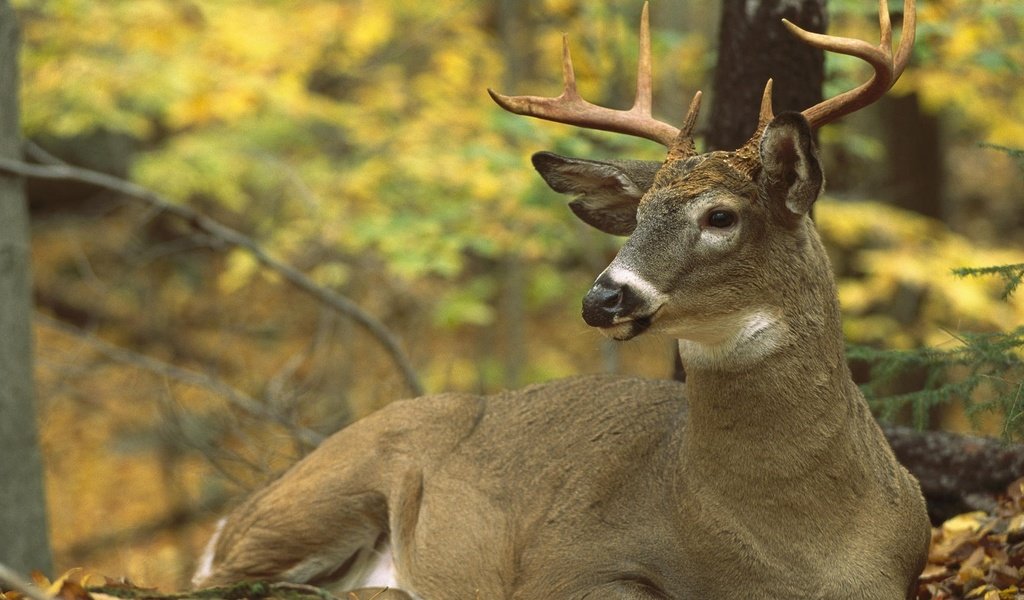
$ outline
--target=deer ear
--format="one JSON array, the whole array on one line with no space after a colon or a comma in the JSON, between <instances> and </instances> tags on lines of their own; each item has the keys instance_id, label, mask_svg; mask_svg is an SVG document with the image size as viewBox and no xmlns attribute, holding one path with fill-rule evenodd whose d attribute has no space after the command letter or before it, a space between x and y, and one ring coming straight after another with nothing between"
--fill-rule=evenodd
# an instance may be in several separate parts
<instances>
[{"instance_id":1,"label":"deer ear","mask_svg":"<svg viewBox=\"0 0 1024 600\"><path fill-rule=\"evenodd\" d=\"M767 125L760 142L763 184L773 197L780 195L789 211L797 215L806 215L824 187L824 177L809 125L802 113L788 112L777 116Z\"/></svg>"},{"instance_id":2,"label":"deer ear","mask_svg":"<svg viewBox=\"0 0 1024 600\"><path fill-rule=\"evenodd\" d=\"M548 152L540 152L533 155L532 160L534 166L551 188L557 192L575 195L569 206L576 215L586 223L604 232L616 235L630 235L636 226L636 212L640 199L650 186L661 163L653 161L633 161L617 160L601 161L566 157Z\"/></svg>"}]
</instances>

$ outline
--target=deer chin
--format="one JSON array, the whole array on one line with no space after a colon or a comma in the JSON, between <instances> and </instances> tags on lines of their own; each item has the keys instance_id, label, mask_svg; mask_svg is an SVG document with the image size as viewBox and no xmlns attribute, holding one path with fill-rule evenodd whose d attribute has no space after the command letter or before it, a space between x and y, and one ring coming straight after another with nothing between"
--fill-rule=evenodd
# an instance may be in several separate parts
<instances>
[{"instance_id":1,"label":"deer chin","mask_svg":"<svg viewBox=\"0 0 1024 600\"><path fill-rule=\"evenodd\" d=\"M651 329L665 304L665 300L660 299L653 307L648 306L644 314L639 315L633 314L626 317L616 317L611 325L597 328L605 336L618 341L627 341L644 333Z\"/></svg>"},{"instance_id":2,"label":"deer chin","mask_svg":"<svg viewBox=\"0 0 1024 600\"><path fill-rule=\"evenodd\" d=\"M651 327L653 314L647 316L627 319L617 322L610 326L599 328L599 331L605 336L618 341L626 341L635 337L645 332Z\"/></svg>"}]
</instances>

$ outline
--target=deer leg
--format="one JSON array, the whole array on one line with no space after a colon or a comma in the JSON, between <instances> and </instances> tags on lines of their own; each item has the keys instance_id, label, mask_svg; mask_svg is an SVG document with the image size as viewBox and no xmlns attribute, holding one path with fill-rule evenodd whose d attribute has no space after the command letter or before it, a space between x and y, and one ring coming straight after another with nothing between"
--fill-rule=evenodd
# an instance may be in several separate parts
<instances>
[{"instance_id":1,"label":"deer leg","mask_svg":"<svg viewBox=\"0 0 1024 600\"><path fill-rule=\"evenodd\" d=\"M351 589L369 586L393 586L395 577L390 542L389 504L394 504L392 483L408 466L378 440L379 429L371 421L359 423L335 435L272 484L243 503L221 524L193 581L197 587L260 579L327 585L335 589Z\"/></svg>"}]
</instances>

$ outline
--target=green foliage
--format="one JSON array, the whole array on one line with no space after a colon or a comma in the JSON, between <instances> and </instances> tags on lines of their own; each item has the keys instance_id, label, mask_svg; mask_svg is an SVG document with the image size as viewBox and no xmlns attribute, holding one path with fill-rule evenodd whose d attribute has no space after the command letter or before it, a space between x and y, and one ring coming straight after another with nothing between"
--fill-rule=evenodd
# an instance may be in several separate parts
<instances>
[{"instance_id":1,"label":"green foliage","mask_svg":"<svg viewBox=\"0 0 1024 600\"><path fill-rule=\"evenodd\" d=\"M931 417L933 407L958 403L976 427L982 414L993 413L1001 418L1001 434L1006 440L1024 441L1024 326L1017 326L1010 329L976 333L966 332L951 334L952 340L942 346L911 349L879 349L865 345L851 344L848 349L848 357L855 361L865 361L870 367L870 380L863 387L866 397L884 418L892 419L899 411L909 408L916 426L924 428ZM1001 278L1004 285L999 297L1008 302L1024 278L1024 262L994 266L954 268L951 272L959 278L996 277ZM903 387L900 381L907 377L921 380L920 388L907 392L892 392ZM1022 152L1007 149L1007 153L1019 159Z\"/></svg>"},{"instance_id":2,"label":"green foliage","mask_svg":"<svg viewBox=\"0 0 1024 600\"><path fill-rule=\"evenodd\" d=\"M310 248L325 248L315 269L325 283L350 269L348 257L373 255L390 275L408 285L427 278L467 278L468 257L558 260L577 251L575 237L566 234L568 211L546 191L529 168L528 155L541 147L585 155L651 153L654 146L634 153L643 142L608 141L613 136L579 135L571 129L501 113L484 91L515 82L514 92L558 93L560 37L572 18L597 28L590 33L571 27L581 89L599 101L613 100L633 83L605 74L634 71L638 0L620 7L570 0L549 0L531 5L530 28L516 54L536 52L537 67L506 75L503 71L512 59L500 32L502 10L492 3L306 0L299 2L120 0L104 2L14 0L24 29L23 126L28 136L69 137L101 130L130 134L146 149L134 156L130 178L180 202L198 204L255 236L273 254L294 261ZM705 39L698 35L675 36L672 48L665 45L666 33L655 31L655 51L666 64L680 64L699 79L708 66ZM451 298L453 305L439 309L439 323L479 323L490 319L481 306L489 297L470 293ZM223 291L239 290L256 271L235 260L224 274ZM486 294L487 286L468 285L466 289Z\"/></svg>"},{"instance_id":3,"label":"green foliage","mask_svg":"<svg viewBox=\"0 0 1024 600\"><path fill-rule=\"evenodd\" d=\"M927 425L935 407L956 402L961 403L967 415L976 423L981 414L989 412L1000 414L1003 419L1002 435L1007 439L1024 440L1024 363L1019 352L1024 345L1024 325L1007 332L960 334L957 345L951 348L925 348L913 350L880 350L864 346L851 346L848 351L849 359L869 362L871 366L869 383L863 387L866 397L880 411L883 418L891 419L905 407L910 407L915 425L922 428ZM921 373L924 382L920 390L890 395L887 389L909 373Z\"/></svg>"},{"instance_id":4,"label":"green foliage","mask_svg":"<svg viewBox=\"0 0 1024 600\"><path fill-rule=\"evenodd\" d=\"M1002 293L1002 299L1008 299L1014 292L1024 278L1024 263L1016 264L975 268L962 268L954 269L953 273L958 276L973 276L996 275L1002 278L1005 282L1005 288Z\"/></svg>"},{"instance_id":5,"label":"green foliage","mask_svg":"<svg viewBox=\"0 0 1024 600\"><path fill-rule=\"evenodd\" d=\"M952 232L940 222L878 202L834 201L826 198L815 213L818 228L829 250L836 273L839 296L844 316L844 333L848 342L901 349L941 345L951 342L948 331L970 330L989 331L1001 329L1008 323L1024 322L1024 299L1016 297L1001 301L1002 286L988 278L956 278L949 275L951 266L1009 264L1021 261L1020 251L982 246Z\"/></svg>"},{"instance_id":6,"label":"green foliage","mask_svg":"<svg viewBox=\"0 0 1024 600\"><path fill-rule=\"evenodd\" d=\"M338 282L351 267L343 257L373 254L387 272L407 284L426 278L469 278L467 255L555 262L580 253L578 237L567 234L567 211L528 169L528 154L542 148L573 155L661 158L657 145L502 114L483 91L510 85L512 93L557 94L560 85L559 52L561 34L570 33L580 90L586 97L621 108L631 101L640 0L621 3L545 0L529 4L528 26L513 44L502 37L502 9L496 3L305 0L294 2L126 0L14 0L24 29L22 123L28 136L68 137L103 130L132 135L144 149L133 158L132 179L181 202L216 208L277 255L292 261L311 247L328 249L316 266L324 282ZM1020 28L1006 25L1024 19L1013 3L976 3L959 0L938 0L921 5L918 59L896 91L918 90L928 104L964 118L953 129L976 131L994 143L1021 137L1013 118L1024 104L1013 67L1022 63ZM652 6L657 115L677 119L680 93L706 86L713 59L710 35L693 16L710 10L711 3L694 0L683 29L659 16L659 5ZM846 0L831 6L835 33L876 37L875 5ZM885 153L876 138L839 129L824 131L829 143L843 143L852 154L875 161ZM862 80L864 65L853 58L829 57L832 92ZM239 289L254 270L237 268L226 274L225 290ZM467 322L479 322L483 313L463 298Z\"/></svg>"},{"instance_id":7,"label":"green foliage","mask_svg":"<svg viewBox=\"0 0 1024 600\"><path fill-rule=\"evenodd\" d=\"M913 62L893 89L894 93L917 93L928 112L955 116L955 121L947 132L955 137L981 139L1000 144L1014 144L1024 137L1024 88L1018 85L1024 63L1024 30L1020 25L1024 17L1021 2L993 0L930 0L917 3L917 32ZM829 3L831 22L829 32L867 40L877 40L877 3L858 0L840 0ZM827 77L826 95L837 93L861 82L869 69L861 61L848 57L826 54ZM889 1L890 10L898 14L901 2Z\"/></svg>"},{"instance_id":8,"label":"green foliage","mask_svg":"<svg viewBox=\"0 0 1024 600\"><path fill-rule=\"evenodd\" d=\"M1015 149L995 144L982 143L980 146L986 148L997 150L1004 153L1015 160L1023 176L1024 174L1024 150Z\"/></svg>"}]
</instances>

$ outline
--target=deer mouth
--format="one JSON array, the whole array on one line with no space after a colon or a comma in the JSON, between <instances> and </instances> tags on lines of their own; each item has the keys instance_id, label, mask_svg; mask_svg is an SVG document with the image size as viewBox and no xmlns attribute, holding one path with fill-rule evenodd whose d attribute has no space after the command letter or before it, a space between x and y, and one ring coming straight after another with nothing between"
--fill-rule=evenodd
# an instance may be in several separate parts
<instances>
[{"instance_id":1,"label":"deer mouth","mask_svg":"<svg viewBox=\"0 0 1024 600\"><path fill-rule=\"evenodd\" d=\"M647 331L651 326L655 313L652 313L648 315L639 317L632 317L620 320L610 325L598 327L599 331L605 336L618 341L626 341L635 337Z\"/></svg>"}]
</instances>

